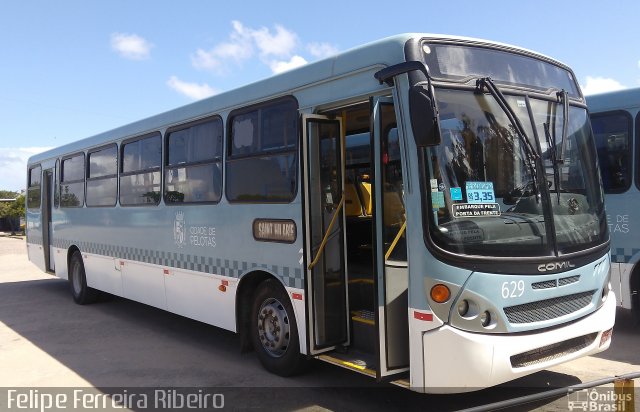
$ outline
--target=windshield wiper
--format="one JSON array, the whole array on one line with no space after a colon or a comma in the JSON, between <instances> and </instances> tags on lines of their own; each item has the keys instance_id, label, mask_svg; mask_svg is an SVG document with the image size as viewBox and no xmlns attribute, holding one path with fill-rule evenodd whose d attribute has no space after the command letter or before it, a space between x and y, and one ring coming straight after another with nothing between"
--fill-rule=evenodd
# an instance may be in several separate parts
<instances>
[{"instance_id":1,"label":"windshield wiper","mask_svg":"<svg viewBox=\"0 0 640 412\"><path fill-rule=\"evenodd\" d=\"M556 159L558 163L564 163L565 159L566 141L568 130L569 108L569 103L567 90L563 90L557 93L558 102L563 104L563 119L562 132L560 146L560 157Z\"/></svg>"},{"instance_id":2,"label":"windshield wiper","mask_svg":"<svg viewBox=\"0 0 640 412\"><path fill-rule=\"evenodd\" d=\"M515 128L517 134L524 146L524 151L527 157L527 164L531 173L534 193L537 200L537 194L539 193L537 184L536 161L540 158L530 141L517 115L509 105L505 97L495 84L490 77L476 79L476 86L477 92L482 93L484 88L486 88L506 115L508 119Z\"/></svg>"},{"instance_id":3,"label":"windshield wiper","mask_svg":"<svg viewBox=\"0 0 640 412\"><path fill-rule=\"evenodd\" d=\"M543 123L543 125L547 146L551 152L550 153L551 160L554 177L554 185L557 195L557 199L559 205L561 200L560 197L559 176L558 159L557 161L555 140L551 136L549 123Z\"/></svg>"}]
</instances>

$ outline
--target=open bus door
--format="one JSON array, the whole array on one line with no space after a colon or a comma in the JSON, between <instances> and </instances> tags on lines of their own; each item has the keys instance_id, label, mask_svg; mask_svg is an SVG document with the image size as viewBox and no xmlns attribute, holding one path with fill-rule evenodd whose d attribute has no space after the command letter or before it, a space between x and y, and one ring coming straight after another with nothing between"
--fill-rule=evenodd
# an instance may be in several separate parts
<instances>
[{"instance_id":1,"label":"open bus door","mask_svg":"<svg viewBox=\"0 0 640 412\"><path fill-rule=\"evenodd\" d=\"M50 272L55 272L55 265L52 238L52 219L53 203L54 185L53 183L54 169L47 169L43 171L42 199L41 208L42 208L41 219L42 219L41 223L43 239L43 247L45 271Z\"/></svg>"},{"instance_id":2,"label":"open bus door","mask_svg":"<svg viewBox=\"0 0 640 412\"><path fill-rule=\"evenodd\" d=\"M376 312L374 316L378 339L378 354L376 376L378 380L394 377L409 370L408 290L408 277L407 250L405 237L406 221L403 195L402 168L400 157L400 143L393 102L391 97L375 97L371 100L373 133L373 158L371 163L374 170L374 189L373 187L375 230L375 276L374 281L377 294Z\"/></svg>"},{"instance_id":3,"label":"open bus door","mask_svg":"<svg viewBox=\"0 0 640 412\"><path fill-rule=\"evenodd\" d=\"M344 143L341 120L317 115L304 115L302 119L303 123L303 147L306 220L306 258L307 300L309 354L318 354L349 343L349 318L347 298L346 261L344 201Z\"/></svg>"}]
</instances>

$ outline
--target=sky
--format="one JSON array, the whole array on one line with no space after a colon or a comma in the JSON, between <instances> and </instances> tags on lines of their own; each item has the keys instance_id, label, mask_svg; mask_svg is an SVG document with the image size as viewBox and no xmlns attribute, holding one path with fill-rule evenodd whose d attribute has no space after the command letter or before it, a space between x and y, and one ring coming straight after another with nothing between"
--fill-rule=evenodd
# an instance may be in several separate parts
<instances>
[{"instance_id":1,"label":"sky","mask_svg":"<svg viewBox=\"0 0 640 412\"><path fill-rule=\"evenodd\" d=\"M640 27L636 20L640 12L640 2L636 0L609 2L558 0L411 1L397 0L390 2L350 0L313 2L288 1L120 0L87 1L83 0L3 0L0 4L0 190L22 191L26 184L26 159L32 154L106 131L272 75L384 37L406 32L419 32L458 35L503 42L533 50L557 59L573 68L585 95L640 86Z\"/></svg>"}]
</instances>

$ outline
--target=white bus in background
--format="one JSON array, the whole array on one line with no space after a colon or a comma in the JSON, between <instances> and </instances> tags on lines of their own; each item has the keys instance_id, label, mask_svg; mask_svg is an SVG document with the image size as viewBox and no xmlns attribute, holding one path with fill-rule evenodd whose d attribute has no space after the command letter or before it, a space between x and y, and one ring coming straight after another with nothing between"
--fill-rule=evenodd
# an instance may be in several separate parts
<instances>
[{"instance_id":1,"label":"white bus in background","mask_svg":"<svg viewBox=\"0 0 640 412\"><path fill-rule=\"evenodd\" d=\"M422 392L461 392L495 385L608 348L615 318L615 297L609 288L609 239L595 148L584 99L570 68L550 58L516 47L480 40L423 34L404 34L372 43L265 80L33 156L28 162L27 239L29 258L46 271L67 280L76 303L88 304L105 291L239 333L242 347L254 349L265 368L279 375L293 375L308 356Z\"/></svg>"}]
</instances>

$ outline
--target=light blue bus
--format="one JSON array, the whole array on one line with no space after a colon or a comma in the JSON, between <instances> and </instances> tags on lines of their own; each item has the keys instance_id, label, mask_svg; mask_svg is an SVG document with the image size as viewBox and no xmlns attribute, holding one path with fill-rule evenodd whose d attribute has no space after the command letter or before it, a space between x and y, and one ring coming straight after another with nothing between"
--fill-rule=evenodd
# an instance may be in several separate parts
<instances>
[{"instance_id":1,"label":"light blue bus","mask_svg":"<svg viewBox=\"0 0 640 412\"><path fill-rule=\"evenodd\" d=\"M631 89L595 95L587 97L602 175L605 197L609 230L611 234L612 285L618 299L618 305L633 312L640 319L640 239L638 235L640 231L640 216L633 211L640 202L640 169L637 162L640 157L638 153L640 133L640 88Z\"/></svg>"},{"instance_id":2,"label":"light blue bus","mask_svg":"<svg viewBox=\"0 0 640 412\"><path fill-rule=\"evenodd\" d=\"M596 152L584 99L570 68L550 58L516 47L481 40L423 34L403 34L352 49L334 57L31 157L28 163L27 240L29 259L46 271L68 281L75 302L86 305L108 292L239 333L242 349L254 349L264 367L279 375L293 375L310 356L421 392L470 391L505 382L566 361L605 350L609 346L616 300L609 286L609 238Z\"/></svg>"}]
</instances>

